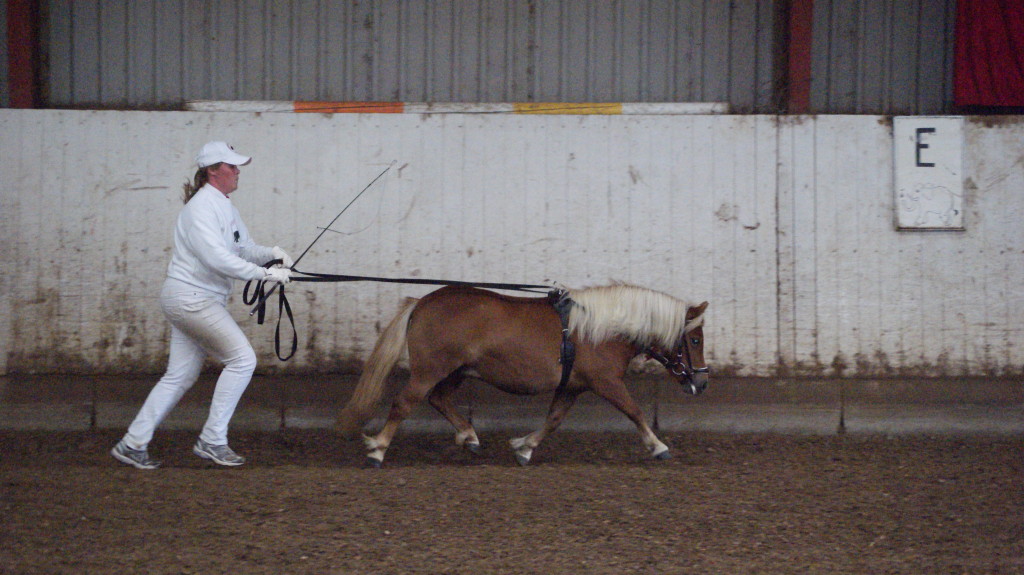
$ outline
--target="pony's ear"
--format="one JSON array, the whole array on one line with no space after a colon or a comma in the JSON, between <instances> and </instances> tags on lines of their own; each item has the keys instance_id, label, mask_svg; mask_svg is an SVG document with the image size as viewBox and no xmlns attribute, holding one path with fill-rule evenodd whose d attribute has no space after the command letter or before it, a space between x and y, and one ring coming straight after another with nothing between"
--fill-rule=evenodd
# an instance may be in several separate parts
<instances>
[{"instance_id":1,"label":"pony's ear","mask_svg":"<svg viewBox=\"0 0 1024 575\"><path fill-rule=\"evenodd\" d=\"M704 302L695 307L691 307L687 310L686 319L688 322L693 320L699 317L704 313L706 309L710 302L704 301Z\"/></svg>"}]
</instances>

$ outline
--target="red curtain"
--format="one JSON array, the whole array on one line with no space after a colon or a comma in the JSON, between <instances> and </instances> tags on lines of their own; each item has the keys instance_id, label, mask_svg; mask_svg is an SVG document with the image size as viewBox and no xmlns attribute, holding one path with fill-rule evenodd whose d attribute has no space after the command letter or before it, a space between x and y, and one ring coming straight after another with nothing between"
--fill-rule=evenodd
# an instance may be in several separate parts
<instances>
[{"instance_id":1,"label":"red curtain","mask_svg":"<svg viewBox=\"0 0 1024 575\"><path fill-rule=\"evenodd\" d=\"M956 106L1017 107L1024 106L1024 2L1020 0L958 0L957 6L954 95Z\"/></svg>"}]
</instances>

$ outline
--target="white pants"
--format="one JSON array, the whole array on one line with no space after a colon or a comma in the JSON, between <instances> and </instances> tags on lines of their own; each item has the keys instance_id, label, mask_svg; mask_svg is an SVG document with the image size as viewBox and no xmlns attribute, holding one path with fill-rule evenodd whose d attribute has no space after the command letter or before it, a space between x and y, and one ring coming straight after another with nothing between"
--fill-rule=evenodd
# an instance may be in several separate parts
<instances>
[{"instance_id":1,"label":"white pants","mask_svg":"<svg viewBox=\"0 0 1024 575\"><path fill-rule=\"evenodd\" d=\"M210 445L224 445L228 443L227 436L229 422L243 393L248 385L256 366L256 356L247 339L227 310L223 300L191 290L186 284L168 280L161 294L161 308L172 325L168 366L166 372L154 387L124 437L125 442L131 449L146 449L156 429L185 393L197 380L206 356L211 356L224 365L213 394L208 418L199 438Z\"/></svg>"}]
</instances>

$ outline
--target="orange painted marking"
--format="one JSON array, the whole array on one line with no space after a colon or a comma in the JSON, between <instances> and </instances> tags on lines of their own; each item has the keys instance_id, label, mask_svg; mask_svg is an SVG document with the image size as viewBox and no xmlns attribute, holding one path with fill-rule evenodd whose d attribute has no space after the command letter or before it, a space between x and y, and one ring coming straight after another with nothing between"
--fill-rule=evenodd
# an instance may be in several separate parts
<instances>
[{"instance_id":1,"label":"orange painted marking","mask_svg":"<svg viewBox=\"0 0 1024 575\"><path fill-rule=\"evenodd\" d=\"M574 115L593 114L603 114L610 115L622 113L622 103L514 103L514 109L515 113L526 114L570 114Z\"/></svg>"},{"instance_id":2,"label":"orange painted marking","mask_svg":"<svg viewBox=\"0 0 1024 575\"><path fill-rule=\"evenodd\" d=\"M295 113L403 113L405 104L401 102L323 102L309 101L303 102L295 101L294 106Z\"/></svg>"}]
</instances>

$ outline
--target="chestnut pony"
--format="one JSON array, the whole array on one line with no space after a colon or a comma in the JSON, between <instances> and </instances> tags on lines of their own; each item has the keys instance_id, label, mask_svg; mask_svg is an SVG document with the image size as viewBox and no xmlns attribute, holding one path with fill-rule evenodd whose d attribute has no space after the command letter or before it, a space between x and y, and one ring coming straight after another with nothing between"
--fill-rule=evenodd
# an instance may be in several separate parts
<instances>
[{"instance_id":1,"label":"chestnut pony","mask_svg":"<svg viewBox=\"0 0 1024 575\"><path fill-rule=\"evenodd\" d=\"M466 377L483 380L510 394L555 393L543 428L510 442L520 465L526 465L538 444L558 427L580 393L590 390L625 414L638 427L643 443L654 458L668 459L668 447L658 439L645 421L641 410L625 388L624 379L630 361L643 352L660 361L678 379L688 393L697 394L707 388L708 372L703 353L703 318L708 302L693 305L663 293L631 285L619 283L565 292L572 302L568 316L567 334L576 351L570 378L561 386L562 320L548 297L514 297L472 287L443 287L419 299L407 298L374 347L352 397L339 416L337 429L347 436L357 435L380 401L390 372L407 350L410 374L408 383L398 393L382 430L373 437L364 436L369 465L379 467L400 424L424 398L454 426L456 443L476 452L481 447L474 427L454 406L450 398Z\"/></svg>"}]
</instances>

